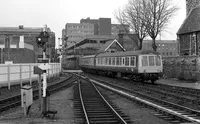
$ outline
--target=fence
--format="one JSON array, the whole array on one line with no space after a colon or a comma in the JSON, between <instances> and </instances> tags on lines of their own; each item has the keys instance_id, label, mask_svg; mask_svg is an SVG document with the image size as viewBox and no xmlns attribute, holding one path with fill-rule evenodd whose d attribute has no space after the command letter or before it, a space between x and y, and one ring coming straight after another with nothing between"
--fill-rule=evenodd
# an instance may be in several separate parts
<instances>
[{"instance_id":1,"label":"fence","mask_svg":"<svg viewBox=\"0 0 200 124\"><path fill-rule=\"evenodd\" d=\"M37 80L38 79L38 75L36 74L34 74L34 66L37 66L41 63L30 63L26 64L0 64L0 86L8 86L9 90L10 88L10 86L14 84L20 83L22 87L22 83L25 82L29 81L31 86L33 80ZM47 76L53 76L59 74L61 72L61 68L60 63L49 63L49 64L51 68L47 70Z\"/></svg>"}]
</instances>

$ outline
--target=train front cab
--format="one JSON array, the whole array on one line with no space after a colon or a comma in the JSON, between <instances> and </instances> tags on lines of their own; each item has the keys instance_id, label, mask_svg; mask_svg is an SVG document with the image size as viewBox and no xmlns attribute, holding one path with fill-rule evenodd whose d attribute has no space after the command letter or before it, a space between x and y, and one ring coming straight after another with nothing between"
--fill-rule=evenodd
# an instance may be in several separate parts
<instances>
[{"instance_id":1,"label":"train front cab","mask_svg":"<svg viewBox=\"0 0 200 124\"><path fill-rule=\"evenodd\" d=\"M157 80L158 80L160 76L161 76L163 71L162 58L160 55L150 54L146 54L148 55L139 55L138 71L142 76L143 80L143 81L148 80L149 80L153 83Z\"/></svg>"}]
</instances>

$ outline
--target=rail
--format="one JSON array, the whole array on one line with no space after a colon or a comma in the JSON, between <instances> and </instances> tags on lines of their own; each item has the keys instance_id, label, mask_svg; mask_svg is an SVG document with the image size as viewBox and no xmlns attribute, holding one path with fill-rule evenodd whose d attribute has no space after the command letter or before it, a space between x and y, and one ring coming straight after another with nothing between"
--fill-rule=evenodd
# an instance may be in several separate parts
<instances>
[{"instance_id":1,"label":"rail","mask_svg":"<svg viewBox=\"0 0 200 124\"><path fill-rule=\"evenodd\" d=\"M0 87L3 86L8 86L8 89L10 89L10 86L16 84L20 84L22 87L23 82L30 82L30 86L31 85L33 80L37 80L38 79L38 75L36 74L34 74L34 66L37 66L41 63L25 63L21 64L0 64ZM60 63L49 63L50 67L51 67L47 72L48 77L50 77L60 73L61 72Z\"/></svg>"}]
</instances>

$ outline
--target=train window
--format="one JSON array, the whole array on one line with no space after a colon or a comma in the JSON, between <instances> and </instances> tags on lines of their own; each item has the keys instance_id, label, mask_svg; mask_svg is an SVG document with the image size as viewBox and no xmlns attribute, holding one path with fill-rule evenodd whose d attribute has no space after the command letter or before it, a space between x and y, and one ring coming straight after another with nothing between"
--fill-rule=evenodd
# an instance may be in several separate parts
<instances>
[{"instance_id":1,"label":"train window","mask_svg":"<svg viewBox=\"0 0 200 124\"><path fill-rule=\"evenodd\" d=\"M109 65L109 58L107 58L107 62L106 65Z\"/></svg>"},{"instance_id":2,"label":"train window","mask_svg":"<svg viewBox=\"0 0 200 124\"><path fill-rule=\"evenodd\" d=\"M95 61L96 61L96 65L98 65L98 58L96 58ZM90 61L91 61L91 60L90 59Z\"/></svg>"},{"instance_id":3,"label":"train window","mask_svg":"<svg viewBox=\"0 0 200 124\"><path fill-rule=\"evenodd\" d=\"M154 60L154 56L149 56L149 66L154 66L155 64Z\"/></svg>"},{"instance_id":4,"label":"train window","mask_svg":"<svg viewBox=\"0 0 200 124\"><path fill-rule=\"evenodd\" d=\"M129 57L125 57L125 66L129 66Z\"/></svg>"},{"instance_id":5,"label":"train window","mask_svg":"<svg viewBox=\"0 0 200 124\"><path fill-rule=\"evenodd\" d=\"M119 57L117 57L116 60L116 65L119 65Z\"/></svg>"},{"instance_id":6,"label":"train window","mask_svg":"<svg viewBox=\"0 0 200 124\"><path fill-rule=\"evenodd\" d=\"M130 66L135 66L135 57L130 57Z\"/></svg>"},{"instance_id":7,"label":"train window","mask_svg":"<svg viewBox=\"0 0 200 124\"><path fill-rule=\"evenodd\" d=\"M105 65L107 65L108 58L105 58Z\"/></svg>"},{"instance_id":8,"label":"train window","mask_svg":"<svg viewBox=\"0 0 200 124\"><path fill-rule=\"evenodd\" d=\"M99 58L98 63L100 66L101 64L101 58Z\"/></svg>"},{"instance_id":9,"label":"train window","mask_svg":"<svg viewBox=\"0 0 200 124\"><path fill-rule=\"evenodd\" d=\"M103 58L103 65L105 65L105 58Z\"/></svg>"},{"instance_id":10,"label":"train window","mask_svg":"<svg viewBox=\"0 0 200 124\"><path fill-rule=\"evenodd\" d=\"M122 64L124 67L125 63L125 57L122 57Z\"/></svg>"},{"instance_id":11,"label":"train window","mask_svg":"<svg viewBox=\"0 0 200 124\"><path fill-rule=\"evenodd\" d=\"M142 56L142 66L148 66L147 56Z\"/></svg>"},{"instance_id":12,"label":"train window","mask_svg":"<svg viewBox=\"0 0 200 124\"><path fill-rule=\"evenodd\" d=\"M123 58L119 57L119 65L122 65L122 59Z\"/></svg>"},{"instance_id":13,"label":"train window","mask_svg":"<svg viewBox=\"0 0 200 124\"><path fill-rule=\"evenodd\" d=\"M112 58L112 65L115 65L115 58Z\"/></svg>"},{"instance_id":14,"label":"train window","mask_svg":"<svg viewBox=\"0 0 200 124\"><path fill-rule=\"evenodd\" d=\"M156 66L161 66L161 60L160 56L155 56L156 64Z\"/></svg>"},{"instance_id":15,"label":"train window","mask_svg":"<svg viewBox=\"0 0 200 124\"><path fill-rule=\"evenodd\" d=\"M110 66L112 61L110 57L109 59L109 64Z\"/></svg>"}]
</instances>

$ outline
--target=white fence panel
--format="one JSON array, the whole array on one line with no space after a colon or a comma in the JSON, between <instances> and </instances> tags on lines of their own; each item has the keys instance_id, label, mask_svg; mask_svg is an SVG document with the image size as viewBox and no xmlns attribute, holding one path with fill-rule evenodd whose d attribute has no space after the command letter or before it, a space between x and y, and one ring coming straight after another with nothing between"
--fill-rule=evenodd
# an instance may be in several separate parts
<instances>
[{"instance_id":1,"label":"white fence panel","mask_svg":"<svg viewBox=\"0 0 200 124\"><path fill-rule=\"evenodd\" d=\"M30 84L32 84L32 81L38 79L38 75L36 74L34 74L34 66L37 66L42 63L31 63L27 64L0 64L0 86L8 86L9 89L11 85L18 83L18 84L21 83L21 84L26 81L30 81ZM50 63L48 64L52 67L51 68L47 70L47 75L50 77L58 74L59 72L60 74L60 63Z\"/></svg>"}]
</instances>

